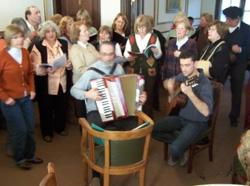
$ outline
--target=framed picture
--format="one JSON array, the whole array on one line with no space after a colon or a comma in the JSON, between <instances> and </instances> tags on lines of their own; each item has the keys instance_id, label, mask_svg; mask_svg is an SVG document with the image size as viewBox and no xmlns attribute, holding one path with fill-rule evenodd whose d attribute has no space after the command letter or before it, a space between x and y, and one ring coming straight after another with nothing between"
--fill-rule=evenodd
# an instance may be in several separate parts
<instances>
[{"instance_id":1,"label":"framed picture","mask_svg":"<svg viewBox=\"0 0 250 186\"><path fill-rule=\"evenodd\" d=\"M177 12L181 10L181 5L179 4L181 4L180 0L166 0L166 12Z\"/></svg>"}]
</instances>

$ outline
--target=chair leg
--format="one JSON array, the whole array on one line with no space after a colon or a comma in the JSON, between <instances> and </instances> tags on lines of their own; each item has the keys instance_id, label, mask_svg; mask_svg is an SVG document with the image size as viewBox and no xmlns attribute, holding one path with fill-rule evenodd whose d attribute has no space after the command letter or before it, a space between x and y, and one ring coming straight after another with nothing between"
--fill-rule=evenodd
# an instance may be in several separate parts
<instances>
[{"instance_id":1,"label":"chair leg","mask_svg":"<svg viewBox=\"0 0 250 186\"><path fill-rule=\"evenodd\" d=\"M143 168L139 171L139 186L144 186L145 184L145 169L146 171L145 167Z\"/></svg>"},{"instance_id":2,"label":"chair leg","mask_svg":"<svg viewBox=\"0 0 250 186\"><path fill-rule=\"evenodd\" d=\"M192 166L193 162L193 158L194 154L193 150L190 146L189 150L189 154L187 166L187 173L192 173L192 169L193 167Z\"/></svg>"},{"instance_id":3,"label":"chair leg","mask_svg":"<svg viewBox=\"0 0 250 186\"><path fill-rule=\"evenodd\" d=\"M212 144L210 145L209 146L209 150L208 148L209 152L209 161L213 161L213 144Z\"/></svg>"},{"instance_id":4,"label":"chair leg","mask_svg":"<svg viewBox=\"0 0 250 186\"><path fill-rule=\"evenodd\" d=\"M88 181L88 169L89 169L87 164L85 160L83 160L83 181L84 181L83 185L85 186L86 185L87 186L89 184Z\"/></svg>"},{"instance_id":5,"label":"chair leg","mask_svg":"<svg viewBox=\"0 0 250 186\"><path fill-rule=\"evenodd\" d=\"M168 159L168 144L166 143L164 143L164 160L167 161Z\"/></svg>"},{"instance_id":6,"label":"chair leg","mask_svg":"<svg viewBox=\"0 0 250 186\"><path fill-rule=\"evenodd\" d=\"M103 178L104 176L103 185L104 186L109 186L109 184L110 180L108 179L110 179L109 174L104 173Z\"/></svg>"}]
</instances>

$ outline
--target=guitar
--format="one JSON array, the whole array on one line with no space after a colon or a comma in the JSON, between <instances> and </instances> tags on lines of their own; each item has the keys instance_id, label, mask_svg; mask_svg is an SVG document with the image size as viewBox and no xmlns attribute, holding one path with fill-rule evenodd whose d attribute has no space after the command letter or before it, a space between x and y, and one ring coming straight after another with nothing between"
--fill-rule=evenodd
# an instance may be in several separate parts
<instances>
[{"instance_id":1,"label":"guitar","mask_svg":"<svg viewBox=\"0 0 250 186\"><path fill-rule=\"evenodd\" d=\"M182 93L181 90L180 86L182 82L175 82L174 89L174 94L170 96L172 97L168 99L169 101L167 103L167 114L170 115L177 115L179 113L180 109L184 107L187 103L188 98L186 94ZM198 76L196 75L188 79L184 82L186 86L189 86L194 87L198 85Z\"/></svg>"}]
</instances>

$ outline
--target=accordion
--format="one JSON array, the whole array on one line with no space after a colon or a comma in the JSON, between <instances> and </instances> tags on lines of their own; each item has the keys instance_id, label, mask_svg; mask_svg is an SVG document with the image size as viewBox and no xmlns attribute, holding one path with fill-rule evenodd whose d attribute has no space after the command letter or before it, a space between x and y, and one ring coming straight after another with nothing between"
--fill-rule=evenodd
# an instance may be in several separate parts
<instances>
[{"instance_id":1,"label":"accordion","mask_svg":"<svg viewBox=\"0 0 250 186\"><path fill-rule=\"evenodd\" d=\"M135 111L139 110L140 111L142 107L139 101L139 96L143 89L144 84L144 80L141 76L134 74L125 74L127 75L115 76L105 76L101 78L92 80L91 83L91 87L97 89L99 94L103 98L96 102L97 107L103 122L107 122L121 118L124 118L128 116L135 115Z\"/></svg>"}]
</instances>

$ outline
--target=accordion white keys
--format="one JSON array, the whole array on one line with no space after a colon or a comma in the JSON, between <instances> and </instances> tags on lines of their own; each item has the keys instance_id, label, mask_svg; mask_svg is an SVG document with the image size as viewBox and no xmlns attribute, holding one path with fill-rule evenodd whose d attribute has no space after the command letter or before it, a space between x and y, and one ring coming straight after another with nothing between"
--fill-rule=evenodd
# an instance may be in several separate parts
<instances>
[{"instance_id":1,"label":"accordion white keys","mask_svg":"<svg viewBox=\"0 0 250 186\"><path fill-rule=\"evenodd\" d=\"M143 89L144 84L144 80L141 76L134 74L126 74L128 75L116 76L106 76L102 78L93 80L91 82L91 87L98 89L99 95L103 98L99 101L95 101L102 120L103 122L107 122L121 118L124 118L128 116L135 115L135 111L141 109L141 105L139 102L139 96Z\"/></svg>"}]
</instances>

